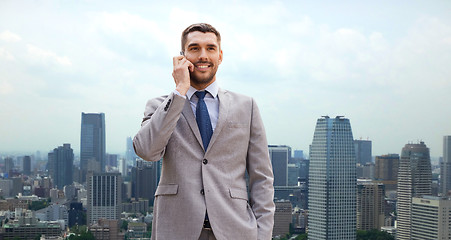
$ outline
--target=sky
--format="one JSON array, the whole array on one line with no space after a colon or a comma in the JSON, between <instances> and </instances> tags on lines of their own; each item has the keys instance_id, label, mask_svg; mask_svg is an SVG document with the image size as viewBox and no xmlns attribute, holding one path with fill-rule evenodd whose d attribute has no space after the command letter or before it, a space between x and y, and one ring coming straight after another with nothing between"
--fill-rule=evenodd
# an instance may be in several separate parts
<instances>
[{"instance_id":1,"label":"sky","mask_svg":"<svg viewBox=\"0 0 451 240\"><path fill-rule=\"evenodd\" d=\"M333 117L340 115L350 119L354 139L371 139L374 155L400 153L403 146L410 142L424 141L434 157L442 156L443 135L451 135L451 8L451 1L419 1L413 0L383 1L208 1L115 1L67 0L48 1L2 0L0 4L0 152L46 152L69 142L77 155L80 148L81 112L105 112L107 153L125 153L126 137L135 135L139 129L146 101L151 98L171 93L175 88L172 73L172 57L179 54L181 32L191 23L208 22L221 32L224 58L216 76L220 87L254 97L258 104L266 129L269 144L287 145L307 153L312 140L317 119L325 115Z\"/></svg>"}]
</instances>

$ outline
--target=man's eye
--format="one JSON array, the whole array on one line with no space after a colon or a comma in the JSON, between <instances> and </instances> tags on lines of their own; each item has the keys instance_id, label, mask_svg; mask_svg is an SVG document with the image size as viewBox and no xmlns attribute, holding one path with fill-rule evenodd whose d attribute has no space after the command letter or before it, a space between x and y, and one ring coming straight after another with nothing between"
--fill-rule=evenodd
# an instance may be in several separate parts
<instances>
[{"instance_id":1,"label":"man's eye","mask_svg":"<svg viewBox=\"0 0 451 240\"><path fill-rule=\"evenodd\" d=\"M211 47L207 49L210 51L215 51L215 48Z\"/></svg>"},{"instance_id":2,"label":"man's eye","mask_svg":"<svg viewBox=\"0 0 451 240\"><path fill-rule=\"evenodd\" d=\"M196 51L200 48L194 47L189 50L193 51Z\"/></svg>"}]
</instances>

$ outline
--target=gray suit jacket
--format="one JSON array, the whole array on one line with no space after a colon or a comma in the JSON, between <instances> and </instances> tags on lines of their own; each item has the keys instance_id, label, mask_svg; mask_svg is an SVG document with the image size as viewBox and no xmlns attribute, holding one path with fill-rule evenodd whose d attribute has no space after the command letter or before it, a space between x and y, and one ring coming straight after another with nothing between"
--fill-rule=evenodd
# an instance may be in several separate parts
<instances>
[{"instance_id":1,"label":"gray suit jacket","mask_svg":"<svg viewBox=\"0 0 451 240\"><path fill-rule=\"evenodd\" d=\"M147 104L141 128L134 138L135 151L142 158L149 161L158 161L163 157L161 177L155 195L152 240L198 239L203 225L206 210L214 233L218 240L245 239L271 239L273 227L275 207L273 201L274 190L273 185L273 175L264 127L256 104L252 98L220 89L218 95L220 101L218 122L206 153L204 150L201 137L189 100L175 94L149 100ZM249 195L246 186L245 173L247 169L249 177Z\"/></svg>"}]
</instances>

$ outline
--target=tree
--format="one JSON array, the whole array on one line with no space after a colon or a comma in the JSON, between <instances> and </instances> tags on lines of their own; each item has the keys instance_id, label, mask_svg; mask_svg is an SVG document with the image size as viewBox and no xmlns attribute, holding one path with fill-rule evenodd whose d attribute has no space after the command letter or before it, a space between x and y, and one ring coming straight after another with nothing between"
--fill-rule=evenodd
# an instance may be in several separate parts
<instances>
[{"instance_id":1,"label":"tree","mask_svg":"<svg viewBox=\"0 0 451 240\"><path fill-rule=\"evenodd\" d=\"M395 238L393 236L386 232L375 230L377 229L374 229L372 230L367 231L363 230L357 230L357 240L395 240Z\"/></svg>"}]
</instances>

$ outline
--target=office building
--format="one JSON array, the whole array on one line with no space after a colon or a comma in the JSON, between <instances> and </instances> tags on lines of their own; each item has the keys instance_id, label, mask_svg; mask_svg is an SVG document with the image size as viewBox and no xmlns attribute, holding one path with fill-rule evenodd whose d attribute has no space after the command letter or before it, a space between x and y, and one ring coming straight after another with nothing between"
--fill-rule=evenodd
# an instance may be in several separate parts
<instances>
[{"instance_id":1,"label":"office building","mask_svg":"<svg viewBox=\"0 0 451 240\"><path fill-rule=\"evenodd\" d=\"M50 163L52 167L50 168L52 169L51 176L53 180L53 185L59 189L63 189L67 185L71 185L73 182L73 167L74 155L73 150L70 146L70 144L65 144L56 148L48 154L49 161L51 159Z\"/></svg>"},{"instance_id":2,"label":"office building","mask_svg":"<svg viewBox=\"0 0 451 240\"><path fill-rule=\"evenodd\" d=\"M274 186L288 186L288 166L289 160L291 157L291 147L283 145L270 145L268 146L269 150L269 153L271 161L273 167L274 179Z\"/></svg>"},{"instance_id":3,"label":"office building","mask_svg":"<svg viewBox=\"0 0 451 240\"><path fill-rule=\"evenodd\" d=\"M367 180L359 179L357 185L357 230L370 230L375 229L380 230L383 225L384 227L385 213L385 204L384 200L385 196L385 192L384 185L379 183L372 182L371 180Z\"/></svg>"},{"instance_id":4,"label":"office building","mask_svg":"<svg viewBox=\"0 0 451 240\"><path fill-rule=\"evenodd\" d=\"M153 205L155 192L158 185L161 168L160 161L155 162L151 162L143 160L136 160L136 167L132 167L132 197L137 200L141 198L146 199Z\"/></svg>"},{"instance_id":5,"label":"office building","mask_svg":"<svg viewBox=\"0 0 451 240\"><path fill-rule=\"evenodd\" d=\"M70 228L76 225L86 225L86 220L84 216L85 215L83 209L82 203L80 202L71 202L70 205L70 207L68 211L68 224L69 228Z\"/></svg>"},{"instance_id":6,"label":"office building","mask_svg":"<svg viewBox=\"0 0 451 240\"><path fill-rule=\"evenodd\" d=\"M412 200L412 226L411 239L414 240L435 239L439 240L446 239L451 239L451 201L450 199L432 196L425 196L421 198L414 197Z\"/></svg>"},{"instance_id":7,"label":"office building","mask_svg":"<svg viewBox=\"0 0 451 240\"><path fill-rule=\"evenodd\" d=\"M96 223L100 219L110 219L115 220L119 219L120 215L121 205L121 195L122 179L120 173L90 173L87 180L88 182L87 189L88 187L87 206L87 224L92 224Z\"/></svg>"},{"instance_id":8,"label":"office building","mask_svg":"<svg viewBox=\"0 0 451 240\"><path fill-rule=\"evenodd\" d=\"M47 237L56 237L60 236L62 232L62 228L58 222L40 222L34 215L33 211L16 208L15 211L15 219L4 224L2 227L0 235L0 239L19 239L30 240L43 235Z\"/></svg>"},{"instance_id":9,"label":"office building","mask_svg":"<svg viewBox=\"0 0 451 240\"><path fill-rule=\"evenodd\" d=\"M387 192L397 191L398 170L399 166L399 154L385 154L387 155L376 156L375 161L375 179L379 182L384 184Z\"/></svg>"},{"instance_id":10,"label":"office building","mask_svg":"<svg viewBox=\"0 0 451 240\"><path fill-rule=\"evenodd\" d=\"M354 140L355 151L356 155L356 162L362 165L364 165L367 163L371 163L372 161L372 142L369 140Z\"/></svg>"},{"instance_id":11,"label":"office building","mask_svg":"<svg viewBox=\"0 0 451 240\"><path fill-rule=\"evenodd\" d=\"M89 231L92 233L96 240L120 240L124 239L124 234L119 232L119 220L103 219L99 219L96 223L89 226Z\"/></svg>"},{"instance_id":12,"label":"office building","mask_svg":"<svg viewBox=\"0 0 451 240\"><path fill-rule=\"evenodd\" d=\"M290 229L290 225L292 221L292 206L290 202L291 201L287 201L281 200L283 201L276 201L275 204L274 224L273 229L273 237L283 237L287 234L289 234Z\"/></svg>"},{"instance_id":13,"label":"office building","mask_svg":"<svg viewBox=\"0 0 451 240\"><path fill-rule=\"evenodd\" d=\"M447 196L451 194L451 136L444 136L443 139L443 159L441 163L440 161L440 192L442 196Z\"/></svg>"},{"instance_id":14,"label":"office building","mask_svg":"<svg viewBox=\"0 0 451 240\"><path fill-rule=\"evenodd\" d=\"M133 139L131 137L127 137L126 142L126 152L125 156L126 160L134 162L138 157L135 152L134 150L133 143Z\"/></svg>"},{"instance_id":15,"label":"office building","mask_svg":"<svg viewBox=\"0 0 451 240\"><path fill-rule=\"evenodd\" d=\"M94 169L100 169L100 173L105 171L106 157L105 130L105 113L82 113L81 124L80 152L80 163L81 181L84 182L86 181L86 175L88 171L92 169L88 167L90 162L94 162L98 164L91 164L91 166L98 165Z\"/></svg>"},{"instance_id":16,"label":"office building","mask_svg":"<svg viewBox=\"0 0 451 240\"><path fill-rule=\"evenodd\" d=\"M325 116L317 121L312 143L310 147L309 192L308 199L309 208L308 231L309 239L322 240L322 239L333 240L347 240L356 239L356 159L353 136L349 119L339 116L332 118Z\"/></svg>"},{"instance_id":17,"label":"office building","mask_svg":"<svg viewBox=\"0 0 451 240\"><path fill-rule=\"evenodd\" d=\"M294 158L303 159L304 157L304 155L303 150L294 150Z\"/></svg>"},{"instance_id":18,"label":"office building","mask_svg":"<svg viewBox=\"0 0 451 240\"><path fill-rule=\"evenodd\" d=\"M31 157L29 156L24 156L23 159L23 163L22 161L23 165L22 167L23 169L23 174L28 175L32 174L31 173Z\"/></svg>"},{"instance_id":19,"label":"office building","mask_svg":"<svg viewBox=\"0 0 451 240\"><path fill-rule=\"evenodd\" d=\"M412 206L412 197L421 197L425 195L431 195L431 190L432 176L429 150L423 142L416 144L410 143L405 145L402 150L399 166L398 177L397 223L397 240L411 240L411 231L412 227L418 227L411 224L412 218L411 212Z\"/></svg>"},{"instance_id":20,"label":"office building","mask_svg":"<svg viewBox=\"0 0 451 240\"><path fill-rule=\"evenodd\" d=\"M6 157L5 160L5 172L3 172L7 175L6 176L12 175L11 174L14 168L14 162L12 158L10 157Z\"/></svg>"}]
</instances>

